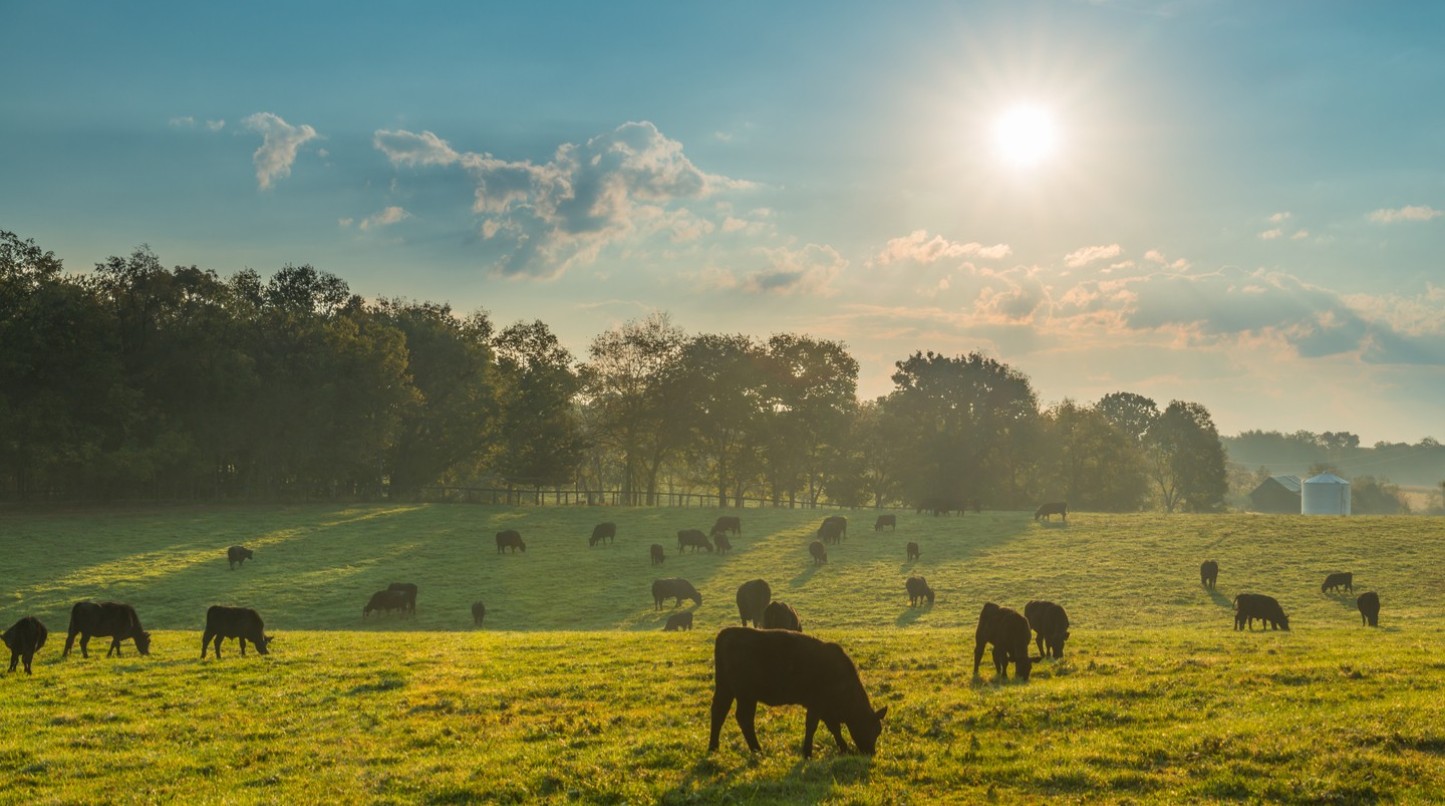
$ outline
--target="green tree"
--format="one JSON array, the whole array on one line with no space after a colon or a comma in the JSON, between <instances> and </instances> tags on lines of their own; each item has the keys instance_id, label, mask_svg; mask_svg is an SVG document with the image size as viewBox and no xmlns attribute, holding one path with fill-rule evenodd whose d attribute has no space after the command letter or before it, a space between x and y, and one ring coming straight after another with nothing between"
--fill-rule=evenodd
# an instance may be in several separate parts
<instances>
[{"instance_id":1,"label":"green tree","mask_svg":"<svg viewBox=\"0 0 1445 806\"><path fill-rule=\"evenodd\" d=\"M500 372L503 427L497 469L508 483L537 488L562 484L574 478L585 447L574 407L574 399L581 387L581 381L573 367L573 358L544 323L538 320L530 323L518 322L500 332L493 342Z\"/></svg>"},{"instance_id":2,"label":"green tree","mask_svg":"<svg viewBox=\"0 0 1445 806\"><path fill-rule=\"evenodd\" d=\"M842 343L793 334L776 334L767 341L767 397L773 404L765 412L768 425L762 456L774 504L786 497L792 503L801 488L809 505L816 504L825 487L826 479L837 450L845 444L856 407L858 365Z\"/></svg>"},{"instance_id":3,"label":"green tree","mask_svg":"<svg viewBox=\"0 0 1445 806\"><path fill-rule=\"evenodd\" d=\"M690 339L683 347L670 385L674 404L684 412L690 435L686 448L716 486L720 506L726 506L730 496L739 507L746 488L761 473L761 450L767 431L765 415L776 405L766 382L770 376L766 351L747 336L704 334Z\"/></svg>"},{"instance_id":4,"label":"green tree","mask_svg":"<svg viewBox=\"0 0 1445 806\"><path fill-rule=\"evenodd\" d=\"M1147 433L1147 465L1149 474L1165 511L1213 512L1222 509L1227 488L1224 451L1209 411L1200 404L1175 400L1171 402Z\"/></svg>"},{"instance_id":5,"label":"green tree","mask_svg":"<svg viewBox=\"0 0 1445 806\"><path fill-rule=\"evenodd\" d=\"M1145 476L1142 452L1133 436L1120 430L1099 409L1082 407L1067 399L1046 412L1041 465L1046 500L1066 500L1076 509L1119 512L1139 510L1148 495L1148 481Z\"/></svg>"}]
</instances>

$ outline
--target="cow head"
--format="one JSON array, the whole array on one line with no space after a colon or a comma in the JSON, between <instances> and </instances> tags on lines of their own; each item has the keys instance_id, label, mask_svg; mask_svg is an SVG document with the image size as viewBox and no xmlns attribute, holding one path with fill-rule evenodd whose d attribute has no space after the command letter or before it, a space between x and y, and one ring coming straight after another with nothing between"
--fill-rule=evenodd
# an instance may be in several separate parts
<instances>
[{"instance_id":1,"label":"cow head","mask_svg":"<svg viewBox=\"0 0 1445 806\"><path fill-rule=\"evenodd\" d=\"M258 636L258 640L252 641L260 655L265 655L269 654L269 646L274 637L262 634Z\"/></svg>"},{"instance_id":2,"label":"cow head","mask_svg":"<svg viewBox=\"0 0 1445 806\"><path fill-rule=\"evenodd\" d=\"M1288 616L1281 614L1278 623L1279 629L1286 631L1290 631Z\"/></svg>"},{"instance_id":3,"label":"cow head","mask_svg":"<svg viewBox=\"0 0 1445 806\"><path fill-rule=\"evenodd\" d=\"M149 631L140 631L133 636L136 649L141 655L145 656L149 655L150 641L151 637Z\"/></svg>"},{"instance_id":4,"label":"cow head","mask_svg":"<svg viewBox=\"0 0 1445 806\"><path fill-rule=\"evenodd\" d=\"M871 756L875 754L877 743L882 727L882 721L886 716L889 707L885 707L876 711L867 710L861 717L847 722L850 734L860 752Z\"/></svg>"}]
</instances>

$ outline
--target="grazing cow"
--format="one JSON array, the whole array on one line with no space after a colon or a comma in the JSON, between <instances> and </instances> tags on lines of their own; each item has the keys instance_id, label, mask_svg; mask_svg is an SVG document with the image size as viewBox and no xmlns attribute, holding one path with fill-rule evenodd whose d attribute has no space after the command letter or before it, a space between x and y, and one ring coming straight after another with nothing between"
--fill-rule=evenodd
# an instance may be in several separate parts
<instances>
[{"instance_id":1,"label":"grazing cow","mask_svg":"<svg viewBox=\"0 0 1445 806\"><path fill-rule=\"evenodd\" d=\"M1338 591L1341 587L1348 592L1352 592L1353 572L1341 572L1339 573L1332 573L1327 576L1321 588L1322 593L1329 591Z\"/></svg>"},{"instance_id":2,"label":"grazing cow","mask_svg":"<svg viewBox=\"0 0 1445 806\"><path fill-rule=\"evenodd\" d=\"M827 563L827 549L821 541L815 540L809 544L809 552L816 566Z\"/></svg>"},{"instance_id":3,"label":"grazing cow","mask_svg":"<svg viewBox=\"0 0 1445 806\"><path fill-rule=\"evenodd\" d=\"M713 535L716 548L719 554L726 554L731 551L732 546L726 533L717 533Z\"/></svg>"},{"instance_id":4,"label":"grazing cow","mask_svg":"<svg viewBox=\"0 0 1445 806\"><path fill-rule=\"evenodd\" d=\"M1034 516L1035 521L1043 520L1048 521L1055 514L1060 515L1065 522L1067 521L1067 502L1052 502L1040 505L1035 511Z\"/></svg>"},{"instance_id":5,"label":"grazing cow","mask_svg":"<svg viewBox=\"0 0 1445 806\"><path fill-rule=\"evenodd\" d=\"M896 517L894 514L878 515L874 527L875 532L882 531L885 526L892 530L896 530Z\"/></svg>"},{"instance_id":6,"label":"grazing cow","mask_svg":"<svg viewBox=\"0 0 1445 806\"><path fill-rule=\"evenodd\" d=\"M917 542L908 542L906 546L906 561L913 561L919 559L921 552Z\"/></svg>"},{"instance_id":7,"label":"grazing cow","mask_svg":"<svg viewBox=\"0 0 1445 806\"><path fill-rule=\"evenodd\" d=\"M405 594L406 604L406 611L414 615L416 611L416 606L418 591L418 586L414 583L408 583L392 582L388 587L388 591L397 591Z\"/></svg>"},{"instance_id":8,"label":"grazing cow","mask_svg":"<svg viewBox=\"0 0 1445 806\"><path fill-rule=\"evenodd\" d=\"M665 560L665 548L660 544L653 543L650 547L650 556L652 565L661 565Z\"/></svg>"},{"instance_id":9,"label":"grazing cow","mask_svg":"<svg viewBox=\"0 0 1445 806\"><path fill-rule=\"evenodd\" d=\"M240 653L243 658L246 654L246 642L251 640L260 655L267 655L272 637L264 634L264 626L261 618L255 609L214 605L208 608L202 642L202 658L205 659L209 643L214 642L214 655L219 660L222 640L226 638L236 638L240 646Z\"/></svg>"},{"instance_id":10,"label":"grazing cow","mask_svg":"<svg viewBox=\"0 0 1445 806\"><path fill-rule=\"evenodd\" d=\"M919 607L925 598L930 606L935 602L935 593L922 576L911 576L905 581L905 586L910 598L910 607Z\"/></svg>"},{"instance_id":11,"label":"grazing cow","mask_svg":"<svg viewBox=\"0 0 1445 806\"><path fill-rule=\"evenodd\" d=\"M750 620L755 627L762 627L762 619L765 613L765 609L771 601L771 589L768 583L762 579L754 579L741 584L737 590L736 599L742 626L747 626Z\"/></svg>"},{"instance_id":12,"label":"grazing cow","mask_svg":"<svg viewBox=\"0 0 1445 806\"><path fill-rule=\"evenodd\" d=\"M675 608L679 606L683 597L693 600L698 607L702 605L702 596L690 582L683 578L662 578L654 581L652 585L652 592L655 603L655 610L660 610L664 599L670 597L675 598Z\"/></svg>"},{"instance_id":13,"label":"grazing cow","mask_svg":"<svg viewBox=\"0 0 1445 806\"><path fill-rule=\"evenodd\" d=\"M739 516L719 516L710 531L714 535L724 532L729 532L735 535L740 535L741 529Z\"/></svg>"},{"instance_id":14,"label":"grazing cow","mask_svg":"<svg viewBox=\"0 0 1445 806\"><path fill-rule=\"evenodd\" d=\"M227 553L229 569L233 570L239 566L242 566L245 560L253 558L253 551L242 546L234 545L228 548Z\"/></svg>"},{"instance_id":15,"label":"grazing cow","mask_svg":"<svg viewBox=\"0 0 1445 806\"><path fill-rule=\"evenodd\" d=\"M1211 590L1215 589L1218 575L1218 565L1216 561L1212 560L1208 560L1201 563L1200 570L1200 576L1202 585Z\"/></svg>"},{"instance_id":16,"label":"grazing cow","mask_svg":"<svg viewBox=\"0 0 1445 806\"><path fill-rule=\"evenodd\" d=\"M1362 616L1362 626L1377 627L1380 604L1378 594L1373 591L1361 594L1357 599L1357 607Z\"/></svg>"},{"instance_id":17,"label":"grazing cow","mask_svg":"<svg viewBox=\"0 0 1445 806\"><path fill-rule=\"evenodd\" d=\"M1253 620L1257 618L1274 630L1290 630L1289 621L1277 600L1266 595L1247 593L1241 593L1234 599L1235 611L1235 630L1243 630L1246 626L1252 630Z\"/></svg>"},{"instance_id":18,"label":"grazing cow","mask_svg":"<svg viewBox=\"0 0 1445 806\"><path fill-rule=\"evenodd\" d=\"M1035 639L1041 661L1046 655L1061 660L1064 655L1064 645L1069 636L1069 620L1063 607L1049 601L1035 600L1025 604L1024 615L1035 634Z\"/></svg>"},{"instance_id":19,"label":"grazing cow","mask_svg":"<svg viewBox=\"0 0 1445 806\"><path fill-rule=\"evenodd\" d=\"M19 663L23 660L23 666L27 675L32 674L32 662L34 654L43 647L48 636L48 631L38 619L32 616L27 616L21 618L0 636L4 643L11 650L11 657L8 669L8 673L14 673Z\"/></svg>"},{"instance_id":20,"label":"grazing cow","mask_svg":"<svg viewBox=\"0 0 1445 806\"><path fill-rule=\"evenodd\" d=\"M781 601L772 601L764 610L762 627L766 629L784 629L802 633L801 621L793 607Z\"/></svg>"},{"instance_id":21,"label":"grazing cow","mask_svg":"<svg viewBox=\"0 0 1445 806\"><path fill-rule=\"evenodd\" d=\"M387 590L374 592L362 611L364 620L372 612L378 610L389 612L398 611L406 612L407 606L407 594L401 590Z\"/></svg>"},{"instance_id":22,"label":"grazing cow","mask_svg":"<svg viewBox=\"0 0 1445 806\"><path fill-rule=\"evenodd\" d=\"M977 678L980 663L986 644L992 644L995 669L1000 679L1007 679L1007 665L1011 660L1015 665L1016 678L1021 681L1027 681L1031 670L1031 660L1027 651L1032 636L1027 618L1016 611L990 602L983 606L976 630L973 675Z\"/></svg>"},{"instance_id":23,"label":"grazing cow","mask_svg":"<svg viewBox=\"0 0 1445 806\"><path fill-rule=\"evenodd\" d=\"M715 638L715 685L710 715L709 753L718 750L720 730L735 700L737 704L736 721L750 750L761 751L755 730L756 707L759 702L772 706L796 704L806 707L806 725L801 755L811 757L815 732L820 720L833 735L841 753L849 751L840 729L845 724L860 752L873 756L888 708L873 710L853 662L840 646L789 630L760 630L744 627L726 627Z\"/></svg>"},{"instance_id":24,"label":"grazing cow","mask_svg":"<svg viewBox=\"0 0 1445 806\"><path fill-rule=\"evenodd\" d=\"M88 643L92 636L110 637L113 641L105 656L121 656L121 641L132 638L140 655L149 655L150 634L143 629L134 607L128 604L109 602L77 602L72 608L67 637L62 656L68 657L78 633L83 657L88 658Z\"/></svg>"},{"instance_id":25,"label":"grazing cow","mask_svg":"<svg viewBox=\"0 0 1445 806\"><path fill-rule=\"evenodd\" d=\"M496 544L498 553L504 553L504 550L510 548L514 554L517 550L526 553L526 546L519 532L511 529L496 533Z\"/></svg>"},{"instance_id":26,"label":"grazing cow","mask_svg":"<svg viewBox=\"0 0 1445 806\"><path fill-rule=\"evenodd\" d=\"M829 516L823 520L817 532L817 539L827 544L837 544L846 538L847 520L844 516Z\"/></svg>"},{"instance_id":27,"label":"grazing cow","mask_svg":"<svg viewBox=\"0 0 1445 806\"><path fill-rule=\"evenodd\" d=\"M693 626L693 613L691 610L672 614L668 617L663 631L672 631L691 630Z\"/></svg>"},{"instance_id":28,"label":"grazing cow","mask_svg":"<svg viewBox=\"0 0 1445 806\"><path fill-rule=\"evenodd\" d=\"M684 547L692 546L694 554L698 548L704 548L710 553L714 551L714 546L700 530L694 529L678 530L677 537L680 554Z\"/></svg>"},{"instance_id":29,"label":"grazing cow","mask_svg":"<svg viewBox=\"0 0 1445 806\"><path fill-rule=\"evenodd\" d=\"M589 539L589 547L593 547L600 543L605 542L610 543L615 541L616 524L612 522L604 522L595 526Z\"/></svg>"},{"instance_id":30,"label":"grazing cow","mask_svg":"<svg viewBox=\"0 0 1445 806\"><path fill-rule=\"evenodd\" d=\"M476 601L471 606L471 613L474 625L478 627L482 626L486 612L486 607L482 601Z\"/></svg>"}]
</instances>

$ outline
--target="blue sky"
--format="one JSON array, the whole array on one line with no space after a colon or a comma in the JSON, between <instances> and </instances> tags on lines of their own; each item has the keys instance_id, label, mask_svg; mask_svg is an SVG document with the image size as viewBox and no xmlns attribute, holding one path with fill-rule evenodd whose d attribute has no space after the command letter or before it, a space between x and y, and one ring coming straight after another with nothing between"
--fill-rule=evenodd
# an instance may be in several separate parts
<instances>
[{"instance_id":1,"label":"blue sky","mask_svg":"<svg viewBox=\"0 0 1445 806\"><path fill-rule=\"evenodd\" d=\"M1029 375L1045 403L1125 391L1204 403L1222 430L1353 430L1367 443L1445 437L1445 104L1445 5L1313 2L831 3L469 3L103 4L6 0L0 81L0 225L53 250L74 272L147 243L166 264L262 272L304 262L341 276L360 294L447 301L463 313L485 307L500 324L540 317L581 357L594 334L659 308L690 332L804 332L845 341L862 364L861 393L885 394L893 362L916 350L989 353ZM994 124L1022 103L1051 119L1058 147L1026 168L1002 158Z\"/></svg>"}]
</instances>

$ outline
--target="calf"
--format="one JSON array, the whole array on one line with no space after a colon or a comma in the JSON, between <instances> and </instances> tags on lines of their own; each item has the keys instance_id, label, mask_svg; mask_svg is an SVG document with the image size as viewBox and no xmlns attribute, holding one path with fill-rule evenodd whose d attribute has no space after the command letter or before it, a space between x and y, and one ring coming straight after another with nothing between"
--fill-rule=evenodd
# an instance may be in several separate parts
<instances>
[{"instance_id":1,"label":"calf","mask_svg":"<svg viewBox=\"0 0 1445 806\"><path fill-rule=\"evenodd\" d=\"M698 607L702 605L702 596L690 582L683 578L662 578L654 581L652 585L652 593L655 603L655 610L660 610L664 599L670 597L675 598L675 608L679 606L683 597L693 600Z\"/></svg>"},{"instance_id":2,"label":"calf","mask_svg":"<svg viewBox=\"0 0 1445 806\"><path fill-rule=\"evenodd\" d=\"M1338 573L1332 573L1327 576L1321 588L1322 593L1329 591L1338 591L1341 587L1348 592L1352 592L1352 572L1340 572Z\"/></svg>"},{"instance_id":3,"label":"calf","mask_svg":"<svg viewBox=\"0 0 1445 806\"><path fill-rule=\"evenodd\" d=\"M8 669L8 673L14 673L19 663L23 660L23 667L27 675L32 674L33 655L43 647L48 636L48 631L38 619L32 616L27 616L21 618L0 636L4 643L11 652L11 658Z\"/></svg>"},{"instance_id":4,"label":"calf","mask_svg":"<svg viewBox=\"0 0 1445 806\"><path fill-rule=\"evenodd\" d=\"M817 533L817 539L828 544L838 544L846 537L847 519L841 516L829 516L822 521Z\"/></svg>"},{"instance_id":5,"label":"calf","mask_svg":"<svg viewBox=\"0 0 1445 806\"><path fill-rule=\"evenodd\" d=\"M392 582L388 587L389 591L401 592L405 596L406 612L414 615L416 611L416 606L418 591L418 586L414 583L408 583Z\"/></svg>"},{"instance_id":6,"label":"calf","mask_svg":"<svg viewBox=\"0 0 1445 806\"><path fill-rule=\"evenodd\" d=\"M762 626L762 619L765 614L765 609L771 601L771 589L768 583L762 579L754 579L743 583L739 587L736 594L736 600L741 621L743 626L747 626L750 620L755 627Z\"/></svg>"},{"instance_id":7,"label":"calf","mask_svg":"<svg viewBox=\"0 0 1445 806\"><path fill-rule=\"evenodd\" d=\"M1024 615L1029 625L1035 632L1035 640L1041 659L1047 655L1057 659L1062 659L1064 655L1064 645L1069 636L1069 620L1065 611L1060 605L1047 601L1035 600L1025 604Z\"/></svg>"},{"instance_id":8,"label":"calf","mask_svg":"<svg viewBox=\"0 0 1445 806\"><path fill-rule=\"evenodd\" d=\"M757 630L745 627L726 627L715 638L715 685L710 714L709 753L718 750L721 726L736 701L736 721L751 752L761 751L754 727L758 702L770 705L804 705L807 714L802 754L806 759L812 756L813 741L819 720L828 727L841 753L849 750L840 728L845 725L860 752L873 756L888 708L873 710L854 663L840 646L789 630Z\"/></svg>"},{"instance_id":9,"label":"calf","mask_svg":"<svg viewBox=\"0 0 1445 806\"><path fill-rule=\"evenodd\" d=\"M913 561L919 559L921 552L917 542L908 542L906 548L906 561Z\"/></svg>"},{"instance_id":10,"label":"calf","mask_svg":"<svg viewBox=\"0 0 1445 806\"><path fill-rule=\"evenodd\" d=\"M827 563L827 549L821 541L815 540L809 544L809 552L816 566Z\"/></svg>"},{"instance_id":11,"label":"calf","mask_svg":"<svg viewBox=\"0 0 1445 806\"><path fill-rule=\"evenodd\" d=\"M1380 604L1378 593L1371 591L1362 594L1356 599L1357 607L1362 617L1362 626L1377 627Z\"/></svg>"},{"instance_id":12,"label":"calf","mask_svg":"<svg viewBox=\"0 0 1445 806\"><path fill-rule=\"evenodd\" d=\"M202 659L206 657L209 644L214 640L214 655L219 660L222 640L226 638L236 638L240 646L240 654L244 657L246 653L246 642L251 640L260 655L267 655L271 637L264 634L264 626L261 618L255 609L214 605L208 608L202 642Z\"/></svg>"},{"instance_id":13,"label":"calf","mask_svg":"<svg viewBox=\"0 0 1445 806\"><path fill-rule=\"evenodd\" d=\"M607 542L609 543L615 541L616 524L612 522L604 522L595 526L589 539L589 547L593 547L600 543Z\"/></svg>"},{"instance_id":14,"label":"calf","mask_svg":"<svg viewBox=\"0 0 1445 806\"><path fill-rule=\"evenodd\" d=\"M892 530L896 530L896 517L894 514L878 515L874 527L875 532L882 531L885 526Z\"/></svg>"},{"instance_id":15,"label":"calf","mask_svg":"<svg viewBox=\"0 0 1445 806\"><path fill-rule=\"evenodd\" d=\"M393 590L376 591L370 598L363 610L364 619L372 612L378 610L389 612L400 610L404 613L407 608L407 600L406 595L403 591Z\"/></svg>"},{"instance_id":16,"label":"calf","mask_svg":"<svg viewBox=\"0 0 1445 806\"><path fill-rule=\"evenodd\" d=\"M1042 520L1049 521L1052 515L1058 514L1066 523L1067 519L1067 502L1052 502L1040 505L1036 510L1034 514L1034 521Z\"/></svg>"},{"instance_id":17,"label":"calf","mask_svg":"<svg viewBox=\"0 0 1445 806\"><path fill-rule=\"evenodd\" d=\"M1200 572L1201 584L1208 589L1212 590L1215 589L1218 575L1218 565L1216 561L1212 560L1208 560L1201 563Z\"/></svg>"},{"instance_id":18,"label":"calf","mask_svg":"<svg viewBox=\"0 0 1445 806\"><path fill-rule=\"evenodd\" d=\"M929 586L924 577L918 576L911 576L905 582L905 586L910 598L910 607L919 607L925 598L930 606L934 603L935 595L933 589Z\"/></svg>"},{"instance_id":19,"label":"calf","mask_svg":"<svg viewBox=\"0 0 1445 806\"><path fill-rule=\"evenodd\" d=\"M67 637L62 656L67 658L73 646L76 636L80 634L80 646L83 657L88 658L88 643L92 636L110 637L113 641L105 656L121 656L121 641L132 638L140 655L149 655L150 634L143 629L134 607L128 604L109 602L77 602L72 608Z\"/></svg>"},{"instance_id":20,"label":"calf","mask_svg":"<svg viewBox=\"0 0 1445 806\"><path fill-rule=\"evenodd\" d=\"M474 625L478 627L482 626L486 612L486 607L482 601L476 601L470 607Z\"/></svg>"},{"instance_id":21,"label":"calf","mask_svg":"<svg viewBox=\"0 0 1445 806\"><path fill-rule=\"evenodd\" d=\"M679 551L680 554L684 548L690 546L695 553L698 548L704 548L710 553L715 549L710 541L700 530L692 529L678 531L677 536Z\"/></svg>"},{"instance_id":22,"label":"calf","mask_svg":"<svg viewBox=\"0 0 1445 806\"><path fill-rule=\"evenodd\" d=\"M735 535L740 535L741 528L739 516L719 516L711 529L711 533L715 535L724 532L729 532Z\"/></svg>"},{"instance_id":23,"label":"calf","mask_svg":"<svg viewBox=\"0 0 1445 806\"><path fill-rule=\"evenodd\" d=\"M1289 621L1277 600L1266 595L1247 593L1241 593L1234 599L1235 613L1235 630L1242 630L1246 628L1252 629L1253 620L1257 618L1274 630L1290 630Z\"/></svg>"},{"instance_id":24,"label":"calf","mask_svg":"<svg viewBox=\"0 0 1445 806\"><path fill-rule=\"evenodd\" d=\"M1031 637L1029 622L1025 616L1009 608L1001 607L991 602L983 605L976 630L973 674L976 679L985 645L992 644L992 656L999 679L1007 680L1007 665L1011 660L1015 665L1016 678L1022 681L1027 681L1031 668L1031 660L1027 651Z\"/></svg>"},{"instance_id":25,"label":"calf","mask_svg":"<svg viewBox=\"0 0 1445 806\"><path fill-rule=\"evenodd\" d=\"M253 558L253 551L242 546L234 545L228 548L227 552L229 569L233 570L239 566L242 566L245 560Z\"/></svg>"},{"instance_id":26,"label":"calf","mask_svg":"<svg viewBox=\"0 0 1445 806\"><path fill-rule=\"evenodd\" d=\"M526 553L526 546L521 536L518 531L509 529L496 533L496 544L498 553L502 553L507 549L511 549L513 554L518 550Z\"/></svg>"},{"instance_id":27,"label":"calf","mask_svg":"<svg viewBox=\"0 0 1445 806\"><path fill-rule=\"evenodd\" d=\"M665 624L664 631L672 631L691 630L693 626L693 612L690 610L669 615Z\"/></svg>"},{"instance_id":28,"label":"calf","mask_svg":"<svg viewBox=\"0 0 1445 806\"><path fill-rule=\"evenodd\" d=\"M650 556L652 565L661 565L665 560L665 551L662 545L654 543L650 547Z\"/></svg>"},{"instance_id":29,"label":"calf","mask_svg":"<svg viewBox=\"0 0 1445 806\"><path fill-rule=\"evenodd\" d=\"M724 555L731 551L732 547L729 539L725 533L718 533L712 536L718 553Z\"/></svg>"},{"instance_id":30,"label":"calf","mask_svg":"<svg viewBox=\"0 0 1445 806\"><path fill-rule=\"evenodd\" d=\"M795 610L789 605L780 601L773 601L764 609L762 627L766 629L784 629L802 633L801 622Z\"/></svg>"}]
</instances>

